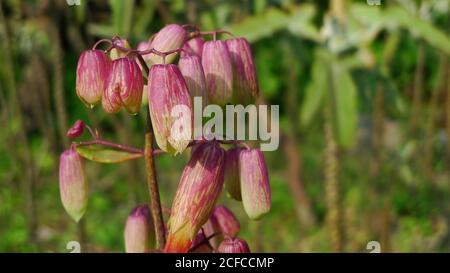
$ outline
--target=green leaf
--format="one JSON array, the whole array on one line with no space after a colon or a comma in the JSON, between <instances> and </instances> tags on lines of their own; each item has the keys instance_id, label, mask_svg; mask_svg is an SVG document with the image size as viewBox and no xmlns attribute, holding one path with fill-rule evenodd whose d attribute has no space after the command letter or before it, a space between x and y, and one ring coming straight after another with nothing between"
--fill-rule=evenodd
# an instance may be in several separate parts
<instances>
[{"instance_id":1,"label":"green leaf","mask_svg":"<svg viewBox=\"0 0 450 273\"><path fill-rule=\"evenodd\" d=\"M118 163L139 158L144 155L139 153L134 153L123 151L115 150L111 148L95 144L91 145L85 145L76 147L77 152L83 157L89 160L101 163Z\"/></svg>"},{"instance_id":2,"label":"green leaf","mask_svg":"<svg viewBox=\"0 0 450 273\"><path fill-rule=\"evenodd\" d=\"M130 33L131 27L131 22L133 18L134 0L129 0L125 1L121 0L110 0L110 4L112 9L112 14L114 30L115 30L116 34L124 37L128 37Z\"/></svg>"},{"instance_id":3,"label":"green leaf","mask_svg":"<svg viewBox=\"0 0 450 273\"><path fill-rule=\"evenodd\" d=\"M308 4L303 4L305 5L298 6L292 9L291 19L288 25L288 28L291 33L298 36L315 41L316 42L320 42L321 40L320 34L318 29L314 24L313 20L316 14L315 6Z\"/></svg>"},{"instance_id":4,"label":"green leaf","mask_svg":"<svg viewBox=\"0 0 450 273\"><path fill-rule=\"evenodd\" d=\"M312 74L311 81L308 85L305 90L305 97L302 103L300 114L301 125L305 127L309 125L310 122L315 115L322 104L327 90L329 88L328 81L328 73L326 64L324 60L319 56L318 52L316 52L313 65L312 66Z\"/></svg>"},{"instance_id":5,"label":"green leaf","mask_svg":"<svg viewBox=\"0 0 450 273\"><path fill-rule=\"evenodd\" d=\"M335 118L334 126L336 133L338 144L344 147L348 147L353 144L357 130L357 90L349 72L343 65L337 62L333 62L331 67L332 79L332 104L334 112L334 120Z\"/></svg>"},{"instance_id":6,"label":"green leaf","mask_svg":"<svg viewBox=\"0 0 450 273\"><path fill-rule=\"evenodd\" d=\"M156 8L156 2L152 0L144 0L146 1L142 1L142 8L136 10L136 15L134 19L133 26L133 32L135 36L145 40L149 39L149 37L148 36L144 37L140 37L146 33L146 30L152 21L153 20Z\"/></svg>"},{"instance_id":7,"label":"green leaf","mask_svg":"<svg viewBox=\"0 0 450 273\"><path fill-rule=\"evenodd\" d=\"M448 55L450 55L450 38L445 32L436 27L431 23L422 19L418 16L410 13L403 8L398 6L390 7L384 10L361 4L353 4L350 10L351 14L360 22L367 26L377 25L384 29L396 29L400 28L405 29L417 37L425 40L430 45L445 52Z\"/></svg>"},{"instance_id":8,"label":"green leaf","mask_svg":"<svg viewBox=\"0 0 450 273\"><path fill-rule=\"evenodd\" d=\"M245 36L250 42L254 42L264 38L269 37L274 33L288 28L293 34L316 41L320 41L319 33L312 21L316 11L314 6L309 4L302 4L304 5L292 6L288 12L281 11L280 9L274 8L268 8L261 12L251 16L246 17L243 21L229 26L226 29L238 36Z\"/></svg>"}]
</instances>

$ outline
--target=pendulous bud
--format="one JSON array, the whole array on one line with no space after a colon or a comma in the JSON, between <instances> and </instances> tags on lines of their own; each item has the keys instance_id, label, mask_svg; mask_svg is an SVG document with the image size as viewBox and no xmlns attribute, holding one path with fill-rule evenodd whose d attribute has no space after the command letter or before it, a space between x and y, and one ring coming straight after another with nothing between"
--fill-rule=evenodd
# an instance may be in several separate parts
<instances>
[{"instance_id":1,"label":"pendulous bud","mask_svg":"<svg viewBox=\"0 0 450 273\"><path fill-rule=\"evenodd\" d=\"M186 40L187 38L187 32L181 25L174 24L167 25L159 31L151 42L151 47L160 52L166 52L181 48ZM150 54L149 58L151 63L156 64L163 64L163 57L155 54ZM177 55L177 53L173 53L168 55L167 55L165 59L166 63L171 63Z\"/></svg>"},{"instance_id":2,"label":"pendulous bud","mask_svg":"<svg viewBox=\"0 0 450 273\"><path fill-rule=\"evenodd\" d=\"M192 242L202 226L208 219L211 213L215 203L223 187L223 168L225 157L225 152L215 140L211 142L205 142L196 148L183 172L176 194L173 201L171 215L168 224L169 232L167 241L164 252L187 252L191 246Z\"/></svg>"},{"instance_id":3,"label":"pendulous bud","mask_svg":"<svg viewBox=\"0 0 450 273\"><path fill-rule=\"evenodd\" d=\"M182 50L180 54L181 57L193 55L199 56L197 57L201 58L202 56L203 46L205 42L203 38L199 37L194 37L196 38L193 38L184 43Z\"/></svg>"},{"instance_id":4,"label":"pendulous bud","mask_svg":"<svg viewBox=\"0 0 450 273\"><path fill-rule=\"evenodd\" d=\"M193 97L202 97L203 106L207 105L207 93L206 88L205 77L200 57L194 55L189 56L185 56L180 58L178 65L181 72L185 80L190 94L193 102Z\"/></svg>"},{"instance_id":5,"label":"pendulous bud","mask_svg":"<svg viewBox=\"0 0 450 273\"><path fill-rule=\"evenodd\" d=\"M148 98L151 120L154 127L156 142L161 149L172 154L177 154L183 152L188 145L192 137L193 116L191 100L186 83L178 67L173 64L158 64L151 67L148 78Z\"/></svg>"},{"instance_id":6,"label":"pendulous bud","mask_svg":"<svg viewBox=\"0 0 450 273\"><path fill-rule=\"evenodd\" d=\"M225 42L217 40L218 41L206 41L203 47L202 58L202 65L204 70L207 90L208 90L208 99L209 103L216 104L223 106L231 101L233 93L233 76L232 63L230 55Z\"/></svg>"},{"instance_id":7,"label":"pendulous bud","mask_svg":"<svg viewBox=\"0 0 450 273\"><path fill-rule=\"evenodd\" d=\"M259 91L256 69L254 64L250 45L245 38L236 38L225 41L232 60L233 66L233 76L234 98L235 103L242 103L247 104L253 102L257 98Z\"/></svg>"},{"instance_id":8,"label":"pendulous bud","mask_svg":"<svg viewBox=\"0 0 450 273\"><path fill-rule=\"evenodd\" d=\"M141 205L134 208L129 215L126 222L124 231L125 249L127 253L145 253L150 249L150 245L154 242L155 235L153 229L153 223L151 214L148 205Z\"/></svg>"},{"instance_id":9,"label":"pendulous bud","mask_svg":"<svg viewBox=\"0 0 450 273\"><path fill-rule=\"evenodd\" d=\"M143 41L138 44L137 50L140 51L145 51L151 49L151 43L147 41ZM147 55L142 55L142 56L146 63L150 63L150 58L152 54L145 54ZM139 63L138 63L139 65L141 64ZM142 68L141 69L142 71Z\"/></svg>"},{"instance_id":10,"label":"pendulous bud","mask_svg":"<svg viewBox=\"0 0 450 273\"><path fill-rule=\"evenodd\" d=\"M110 52L110 57L113 61L117 59L122 58L126 56L128 52L125 52L120 50L116 48L113 48ZM126 39L120 39L116 40L115 39L114 43L119 46L124 48L131 49L131 47L129 43Z\"/></svg>"},{"instance_id":11,"label":"pendulous bud","mask_svg":"<svg viewBox=\"0 0 450 273\"><path fill-rule=\"evenodd\" d=\"M268 176L268 172L263 153L258 149L246 149L241 151L239 157L239 168L242 200L245 211L250 218L255 220L260 218L270 210L271 204L271 194Z\"/></svg>"},{"instance_id":12,"label":"pendulous bud","mask_svg":"<svg viewBox=\"0 0 450 273\"><path fill-rule=\"evenodd\" d=\"M77 66L76 79L76 92L79 98L87 105L91 108L102 99L102 95L111 66L111 62L103 51L99 50L87 50L80 54Z\"/></svg>"},{"instance_id":13,"label":"pendulous bud","mask_svg":"<svg viewBox=\"0 0 450 273\"><path fill-rule=\"evenodd\" d=\"M111 70L108 76L105 89L103 93L102 104L104 110L108 113L116 113L120 110L122 106L131 114L135 114L139 112L141 106L143 90L143 79L141 70L136 61L127 57L123 57L113 61Z\"/></svg>"},{"instance_id":14,"label":"pendulous bud","mask_svg":"<svg viewBox=\"0 0 450 273\"><path fill-rule=\"evenodd\" d=\"M219 253L250 253L250 250L248 245L246 241L242 239L236 238L226 238L220 245L218 249Z\"/></svg>"},{"instance_id":15,"label":"pendulous bud","mask_svg":"<svg viewBox=\"0 0 450 273\"><path fill-rule=\"evenodd\" d=\"M241 194L241 190L239 170L239 154L245 148L238 147L227 150L226 154L225 169L225 188L232 198L238 201L242 200Z\"/></svg>"},{"instance_id":16,"label":"pendulous bud","mask_svg":"<svg viewBox=\"0 0 450 273\"><path fill-rule=\"evenodd\" d=\"M72 148L63 152L60 157L59 168L59 177L60 195L63 206L69 215L77 222L82 218L86 210L88 202L88 184L85 173L83 160L79 154Z\"/></svg>"},{"instance_id":17,"label":"pendulous bud","mask_svg":"<svg viewBox=\"0 0 450 273\"><path fill-rule=\"evenodd\" d=\"M218 206L216 206L213 211L213 214L222 233L225 237L230 237L235 238L238 233L240 229L240 224L236 217L235 216L229 209L222 205Z\"/></svg>"},{"instance_id":18,"label":"pendulous bud","mask_svg":"<svg viewBox=\"0 0 450 273\"><path fill-rule=\"evenodd\" d=\"M69 130L67 131L66 136L69 138L76 138L82 135L83 134L85 125L83 121L81 120L77 120Z\"/></svg>"}]
</instances>

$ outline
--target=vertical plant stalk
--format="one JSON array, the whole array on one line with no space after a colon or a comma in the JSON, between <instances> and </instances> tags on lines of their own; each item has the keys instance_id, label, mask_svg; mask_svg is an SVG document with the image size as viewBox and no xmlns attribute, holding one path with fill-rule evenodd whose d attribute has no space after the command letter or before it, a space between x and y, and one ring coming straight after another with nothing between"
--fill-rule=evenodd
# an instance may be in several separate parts
<instances>
[{"instance_id":1,"label":"vertical plant stalk","mask_svg":"<svg viewBox=\"0 0 450 273\"><path fill-rule=\"evenodd\" d=\"M64 93L63 72L63 55L61 47L60 40L59 30L54 26L49 26L52 43L54 47L53 58L54 86L54 94L55 106L57 114L58 128L60 139L65 147L69 144L66 136L66 132L68 128L68 119L66 110Z\"/></svg>"},{"instance_id":2,"label":"vertical plant stalk","mask_svg":"<svg viewBox=\"0 0 450 273\"><path fill-rule=\"evenodd\" d=\"M327 207L326 221L330 236L331 247L334 252L343 252L343 241L342 210L340 202L340 187L338 179L338 149L332 124L332 106L329 102L325 107L325 115L324 130L326 146L325 149L325 195Z\"/></svg>"},{"instance_id":3,"label":"vertical plant stalk","mask_svg":"<svg viewBox=\"0 0 450 273\"><path fill-rule=\"evenodd\" d=\"M438 107L438 103L441 91L444 91L447 80L448 63L448 59L444 53L440 53L439 58L438 79L435 90L433 90L430 101L430 106L429 119L427 123L424 150L424 171L425 175L431 178L433 175L432 161L433 155L433 139L435 127L436 118Z\"/></svg>"},{"instance_id":4,"label":"vertical plant stalk","mask_svg":"<svg viewBox=\"0 0 450 273\"><path fill-rule=\"evenodd\" d=\"M385 125L384 121L385 117L385 108L384 110L385 94L384 85L379 76L378 76L376 93L373 102L373 114L372 118L373 122L372 148L375 155L372 160L371 167L372 176L375 180L378 177L380 169L384 159L384 147L383 145L385 129ZM399 40L397 34L390 34L386 42L386 46L383 53L383 57L381 67L381 77L386 78L390 76L390 71L389 67L397 48Z\"/></svg>"},{"instance_id":5,"label":"vertical plant stalk","mask_svg":"<svg viewBox=\"0 0 450 273\"><path fill-rule=\"evenodd\" d=\"M24 189L26 201L27 227L27 231L30 242L37 247L38 252L40 247L40 246L37 234L37 216L34 191L37 180L36 167L34 162L25 128L23 114L20 105L20 101L16 84L14 71L15 71L10 44L10 38L6 28L7 24L1 3L0 6L0 36L3 40L3 44L2 49L5 57L4 64L6 67L5 71L9 74L6 78L7 80L6 84L10 88L5 88L11 91L9 105L11 108L11 114L15 119L19 128L17 131L17 140L12 135L10 141L21 148L23 155L18 154L17 157L21 159L19 163L23 161L22 168L25 174L25 180ZM21 172L17 175L23 175Z\"/></svg>"},{"instance_id":6,"label":"vertical plant stalk","mask_svg":"<svg viewBox=\"0 0 450 273\"><path fill-rule=\"evenodd\" d=\"M450 143L450 69L448 69L447 74L447 78L446 76L447 81L446 100L445 115L446 125L447 143ZM447 159L449 163L450 161L450 145L447 145L448 151L448 155Z\"/></svg>"},{"instance_id":7,"label":"vertical plant stalk","mask_svg":"<svg viewBox=\"0 0 450 273\"><path fill-rule=\"evenodd\" d=\"M330 3L330 9L334 16L336 16L340 22L341 23L345 23L347 19L347 0L332 0L328 3Z\"/></svg>"},{"instance_id":8,"label":"vertical plant stalk","mask_svg":"<svg viewBox=\"0 0 450 273\"><path fill-rule=\"evenodd\" d=\"M145 164L147 175L147 181L150 197L150 207L153 219L156 236L156 248L159 249L163 248L165 244L165 231L162 210L159 191L156 175L156 171L154 158L153 153L153 143L154 135L153 128L151 123L150 114L149 110L147 114L148 121L148 125L147 131L145 135Z\"/></svg>"},{"instance_id":9,"label":"vertical plant stalk","mask_svg":"<svg viewBox=\"0 0 450 273\"><path fill-rule=\"evenodd\" d=\"M338 121L334 119L337 106L336 95L336 87L337 83L340 79L336 77L336 65L335 61L328 61L327 77L326 75L329 85L327 92L326 102L324 106L324 128L325 148L324 163L325 172L324 176L325 180L325 196L327 208L326 223L330 238L330 245L333 252L342 252L344 248L344 242L343 215L340 198L341 192L339 180L338 151L337 137L335 134L335 129L338 125L333 123Z\"/></svg>"},{"instance_id":10,"label":"vertical plant stalk","mask_svg":"<svg viewBox=\"0 0 450 273\"><path fill-rule=\"evenodd\" d=\"M417 132L420 115L422 104L422 98L424 86L424 77L425 57L426 49L424 41L420 40L418 46L417 61L414 79L413 96L410 125L411 132L414 136Z\"/></svg>"},{"instance_id":11,"label":"vertical plant stalk","mask_svg":"<svg viewBox=\"0 0 450 273\"><path fill-rule=\"evenodd\" d=\"M384 150L383 144L385 128L384 119L384 108L385 92L382 83L378 83L376 88L376 92L373 103L373 126L372 145L374 154L375 154L372 160L371 169L372 177L378 177L381 165L383 160Z\"/></svg>"},{"instance_id":12,"label":"vertical plant stalk","mask_svg":"<svg viewBox=\"0 0 450 273\"><path fill-rule=\"evenodd\" d=\"M283 141L283 146L287 161L287 181L289 185L300 225L302 229L306 230L315 225L316 221L311 204L310 200L306 192L303 176L303 160L302 151L299 147L298 144L300 137L300 131L297 120L299 116L299 101L298 94L300 93L298 89L297 79L298 73L300 69L299 64L293 64L291 56L295 56L295 49L290 41L286 40L283 45L289 57L284 59L286 67L289 67L286 74L286 81L288 85L287 93L285 97L285 103L287 107L287 113L291 125L284 134L286 141Z\"/></svg>"}]
</instances>

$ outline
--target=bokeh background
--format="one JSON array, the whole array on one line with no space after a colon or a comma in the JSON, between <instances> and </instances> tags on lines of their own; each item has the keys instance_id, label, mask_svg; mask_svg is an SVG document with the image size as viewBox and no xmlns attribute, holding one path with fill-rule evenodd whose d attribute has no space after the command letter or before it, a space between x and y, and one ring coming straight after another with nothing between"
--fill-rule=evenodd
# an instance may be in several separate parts
<instances>
[{"instance_id":1,"label":"bokeh background","mask_svg":"<svg viewBox=\"0 0 450 273\"><path fill-rule=\"evenodd\" d=\"M241 221L241 237L248 241L253 252L368 252L367 243L374 240L381 243L381 251L404 252L448 252L450 248L450 88L450 0L412 0L382 1L380 6L369 5L367 1L333 0L307 1L281 0L225 1L81 0L79 5L68 5L78 1L40 0L0 0L0 252L67 252L66 243L75 240L81 242L82 251L105 252L124 252L123 229L128 212L137 204L148 202L143 160L111 165L90 162L86 164L91 190L88 210L79 225L70 219L60 202L58 184L58 156L70 144L64 133L76 119L80 119L100 130L106 139L139 147L143 145L144 115L130 116L126 114L106 115L99 106L89 111L75 95L75 72L78 55L99 39L119 34L135 47L167 23L196 24L203 30L225 29L248 39L252 44L261 90L260 103L280 105L280 146L277 151L265 153L269 168L273 200L271 212L259 222L249 220L238 202L222 195L219 203L228 205ZM188 153L175 158L166 155L156 158L163 205L169 208Z\"/></svg>"}]
</instances>

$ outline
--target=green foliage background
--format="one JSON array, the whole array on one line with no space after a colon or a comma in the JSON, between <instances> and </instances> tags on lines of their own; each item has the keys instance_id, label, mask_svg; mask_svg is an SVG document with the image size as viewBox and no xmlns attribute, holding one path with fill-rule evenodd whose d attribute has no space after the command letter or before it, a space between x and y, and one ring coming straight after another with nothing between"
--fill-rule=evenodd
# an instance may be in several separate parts
<instances>
[{"instance_id":1,"label":"green foliage background","mask_svg":"<svg viewBox=\"0 0 450 273\"><path fill-rule=\"evenodd\" d=\"M81 6L70 6L64 1L2 0L1 5L0 32L0 211L0 252L66 252L67 241L82 241L82 251L123 252L123 228L128 212L137 204L147 202L148 197L142 160L113 165L86 162L91 194L87 213L79 226L71 220L61 205L58 186L58 156L69 144L63 133L75 120L82 119L101 131L104 138L138 147L143 145L144 115L130 116L124 113L112 116L105 114L99 107L89 110L77 98L75 92L75 72L78 55L99 39L119 35L128 39L134 48L168 23L196 24L204 30L225 29L248 39L252 45L262 93L261 102L280 105L281 141L278 151L264 153L268 162L273 199L271 212L259 222L247 218L240 204L223 194L219 202L231 208L241 222L241 237L248 241L253 251L272 252L335 252L330 241L330 228L326 220L327 212L335 208L327 204L327 172L339 181L344 245L341 251L366 252L366 243L380 240L382 251L406 252L425 251L449 252L450 187L450 65L448 61L450 52L450 0L382 1L382 6L370 6L364 1L327 0L315 1L274 0L221 1L81 0ZM163 205L169 208L182 170L189 157L187 153L174 159L166 154L157 158L157 166ZM331 144L323 130L327 123L331 126L337 150L334 156L338 163L335 171L329 169L326 149Z\"/></svg>"}]
</instances>

